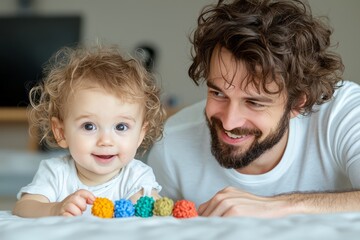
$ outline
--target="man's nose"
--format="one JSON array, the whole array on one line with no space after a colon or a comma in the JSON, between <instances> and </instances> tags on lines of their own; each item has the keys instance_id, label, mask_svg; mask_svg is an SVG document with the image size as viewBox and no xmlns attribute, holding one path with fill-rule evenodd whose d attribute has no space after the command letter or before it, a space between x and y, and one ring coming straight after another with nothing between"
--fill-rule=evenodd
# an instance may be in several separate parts
<instances>
[{"instance_id":1,"label":"man's nose","mask_svg":"<svg viewBox=\"0 0 360 240\"><path fill-rule=\"evenodd\" d=\"M246 113L246 107L240 104L228 104L223 110L223 114L221 119L223 127L226 130L230 130L244 126L247 120Z\"/></svg>"}]
</instances>

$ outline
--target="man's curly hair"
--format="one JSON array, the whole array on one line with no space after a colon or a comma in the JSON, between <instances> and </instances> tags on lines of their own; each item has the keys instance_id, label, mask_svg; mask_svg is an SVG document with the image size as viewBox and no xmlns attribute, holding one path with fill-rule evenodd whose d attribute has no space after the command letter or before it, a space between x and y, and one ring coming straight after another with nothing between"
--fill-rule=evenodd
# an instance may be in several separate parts
<instances>
[{"instance_id":1,"label":"man's curly hair","mask_svg":"<svg viewBox=\"0 0 360 240\"><path fill-rule=\"evenodd\" d=\"M191 41L193 45L192 57L193 62L188 71L189 75L197 85L207 80L210 66L210 59L214 49L217 46L228 49L237 60L241 60L245 65L248 75L244 86L251 85L268 93L279 93L285 89L288 99L288 108L298 110L304 115L311 113L314 105L323 103L332 98L335 89L339 86L344 68L340 56L330 51L330 37L332 30L322 19L313 17L308 3L297 0L236 0L232 1L220 0L217 4L205 7L198 19L198 27L194 32ZM280 89L276 92L271 92L267 87L269 82L275 82ZM305 97L306 101L303 105L299 106L300 99Z\"/></svg>"}]
</instances>

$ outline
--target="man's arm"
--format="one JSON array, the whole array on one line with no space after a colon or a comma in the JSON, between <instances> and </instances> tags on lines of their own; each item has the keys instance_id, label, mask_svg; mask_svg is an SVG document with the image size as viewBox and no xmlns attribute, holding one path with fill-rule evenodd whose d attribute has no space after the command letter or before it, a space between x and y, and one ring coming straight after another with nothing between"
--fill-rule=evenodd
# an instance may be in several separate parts
<instances>
[{"instance_id":1,"label":"man's arm","mask_svg":"<svg viewBox=\"0 0 360 240\"><path fill-rule=\"evenodd\" d=\"M204 216L245 216L269 218L274 218L294 214L313 214L326 213L347 212L360 211L360 191L336 192L312 193L295 193L273 196L275 197L259 197L232 187L228 187L218 192L213 198L199 206L199 215Z\"/></svg>"}]
</instances>

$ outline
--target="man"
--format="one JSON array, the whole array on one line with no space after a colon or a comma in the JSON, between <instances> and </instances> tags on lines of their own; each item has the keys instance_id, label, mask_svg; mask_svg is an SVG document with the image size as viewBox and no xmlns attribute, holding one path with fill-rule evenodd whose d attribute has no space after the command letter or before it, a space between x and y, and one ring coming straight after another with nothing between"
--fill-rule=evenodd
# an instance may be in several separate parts
<instances>
[{"instance_id":1,"label":"man","mask_svg":"<svg viewBox=\"0 0 360 240\"><path fill-rule=\"evenodd\" d=\"M340 80L343 69L341 58L329 50L331 30L326 24L312 16L308 5L296 0L245 0L221 1L218 4L204 9L198 21L198 26L193 37L193 62L188 73L197 85L205 81L208 88L207 100L185 109L168 120L162 140L154 146L149 155L148 160L164 190L161 194L176 199L186 199L194 201L198 207L199 214L203 216L241 216L278 217L290 214L360 211L360 156L360 87L356 84Z\"/></svg>"}]
</instances>

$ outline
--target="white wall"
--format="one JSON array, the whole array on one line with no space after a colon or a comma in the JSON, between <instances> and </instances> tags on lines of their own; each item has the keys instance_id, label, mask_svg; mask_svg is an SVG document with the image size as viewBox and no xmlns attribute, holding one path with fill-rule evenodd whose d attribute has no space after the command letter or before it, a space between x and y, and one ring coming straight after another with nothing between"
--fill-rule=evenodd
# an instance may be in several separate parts
<instances>
[{"instance_id":1,"label":"white wall","mask_svg":"<svg viewBox=\"0 0 360 240\"><path fill-rule=\"evenodd\" d=\"M187 69L190 63L190 45L187 37L196 24L196 19L200 10L205 4L215 2L214 0L93 0L33 0L33 12L42 14L81 13L84 18L83 40L87 42L94 42L97 38L110 43L117 43L126 51L131 52L139 43L146 42L154 44L159 50L159 56L157 68L165 96L173 96L177 98L180 106L188 105L205 97L205 92L203 88L197 88L189 78L187 74ZM339 42L338 52L342 54L346 67L345 78L360 82L360 68L357 57L360 56L360 26L360 0L309 0L315 14L328 15L331 23L335 29L333 39ZM17 13L16 0L0 0L0 13Z\"/></svg>"},{"instance_id":2,"label":"white wall","mask_svg":"<svg viewBox=\"0 0 360 240\"><path fill-rule=\"evenodd\" d=\"M344 78L350 80L360 83L360 66L359 62L360 50L360 0L308 0L315 14L320 15L328 16L330 24L333 27L334 31L332 39L334 44L337 42L339 44L336 52L340 53L343 58L345 69Z\"/></svg>"}]
</instances>

